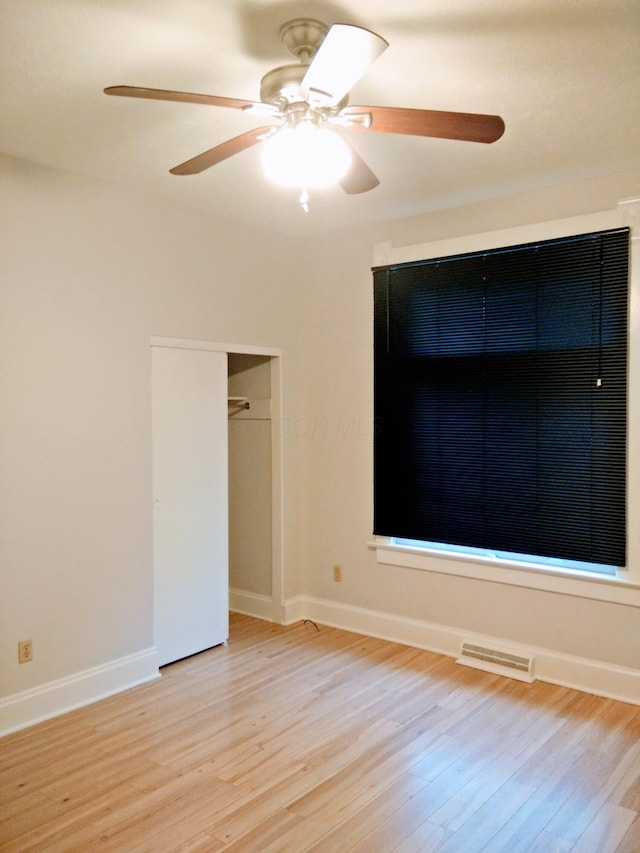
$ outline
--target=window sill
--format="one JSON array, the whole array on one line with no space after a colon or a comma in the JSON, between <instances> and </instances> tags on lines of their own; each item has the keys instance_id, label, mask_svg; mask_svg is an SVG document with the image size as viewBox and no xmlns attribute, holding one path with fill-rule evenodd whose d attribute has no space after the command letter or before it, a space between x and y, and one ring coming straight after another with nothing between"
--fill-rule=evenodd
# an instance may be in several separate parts
<instances>
[{"instance_id":1,"label":"window sill","mask_svg":"<svg viewBox=\"0 0 640 853\"><path fill-rule=\"evenodd\" d=\"M370 547L376 551L376 559L379 564L432 572L545 591L636 607L640 607L640 584L628 578L597 575L587 572L561 570L494 558L484 558L459 554L449 554L438 551L393 544L382 537L370 543Z\"/></svg>"}]
</instances>

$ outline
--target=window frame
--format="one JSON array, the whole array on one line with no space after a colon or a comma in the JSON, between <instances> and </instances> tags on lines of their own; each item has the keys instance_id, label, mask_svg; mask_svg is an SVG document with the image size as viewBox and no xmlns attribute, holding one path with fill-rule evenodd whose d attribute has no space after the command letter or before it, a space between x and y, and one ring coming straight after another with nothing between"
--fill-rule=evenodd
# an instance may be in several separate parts
<instances>
[{"instance_id":1,"label":"window frame","mask_svg":"<svg viewBox=\"0 0 640 853\"><path fill-rule=\"evenodd\" d=\"M640 530L630 522L640 511L640 198L620 202L614 210L489 232L480 233L415 245L393 247L391 242L377 243L374 249L374 266L383 266L520 245L526 243L567 237L626 226L630 228L630 262L628 336L627 493L627 566L617 570L615 576L465 554L396 544L388 537L374 536L372 543L378 564L440 573L627 604L640 607Z\"/></svg>"}]
</instances>

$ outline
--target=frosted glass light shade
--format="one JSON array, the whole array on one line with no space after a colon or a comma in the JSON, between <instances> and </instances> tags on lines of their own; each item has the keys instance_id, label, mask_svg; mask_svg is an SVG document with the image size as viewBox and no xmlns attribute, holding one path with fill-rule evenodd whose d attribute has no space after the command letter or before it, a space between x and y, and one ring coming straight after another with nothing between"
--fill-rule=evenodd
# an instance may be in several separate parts
<instances>
[{"instance_id":1,"label":"frosted glass light shade","mask_svg":"<svg viewBox=\"0 0 640 853\"><path fill-rule=\"evenodd\" d=\"M349 148L341 138L329 129L318 127L305 122L295 127L284 127L264 142L261 153L264 172L269 179L282 186L305 188L325 187L335 183L343 177L351 162L351 153Z\"/></svg>"}]
</instances>

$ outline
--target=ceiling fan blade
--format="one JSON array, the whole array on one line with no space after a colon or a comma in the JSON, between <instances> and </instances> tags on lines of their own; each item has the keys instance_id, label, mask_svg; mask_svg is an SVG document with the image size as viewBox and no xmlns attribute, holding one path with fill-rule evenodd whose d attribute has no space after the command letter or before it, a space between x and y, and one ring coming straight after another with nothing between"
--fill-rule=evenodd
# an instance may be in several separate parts
<instances>
[{"instance_id":1,"label":"ceiling fan blade","mask_svg":"<svg viewBox=\"0 0 640 853\"><path fill-rule=\"evenodd\" d=\"M380 184L379 180L356 150L347 142L351 152L352 158L351 164L345 176L340 180L340 184L343 190L348 194L360 194L371 190Z\"/></svg>"},{"instance_id":2,"label":"ceiling fan blade","mask_svg":"<svg viewBox=\"0 0 640 853\"><path fill-rule=\"evenodd\" d=\"M265 135L274 129L267 127L260 127L244 133L208 150L185 162L171 169L171 173L177 175L190 175L197 174L245 150L262 141Z\"/></svg>"},{"instance_id":3,"label":"ceiling fan blade","mask_svg":"<svg viewBox=\"0 0 640 853\"><path fill-rule=\"evenodd\" d=\"M500 116L402 108L362 106L348 106L340 112L343 117L369 115L371 120L369 126L365 123L356 123L349 125L350 129L359 129L377 132L443 138L477 142L492 143L503 135L505 128L504 120Z\"/></svg>"},{"instance_id":4,"label":"ceiling fan blade","mask_svg":"<svg viewBox=\"0 0 640 853\"><path fill-rule=\"evenodd\" d=\"M304 92L319 91L328 95L333 103L338 103L349 91L388 46L388 42L378 35L366 29L346 24L333 24L316 52L302 82L301 87Z\"/></svg>"},{"instance_id":5,"label":"ceiling fan blade","mask_svg":"<svg viewBox=\"0 0 640 853\"><path fill-rule=\"evenodd\" d=\"M104 93L110 95L147 99L201 104L239 109L243 109L253 106L255 102L239 99L169 90L127 86L112 86L104 89Z\"/></svg>"}]
</instances>

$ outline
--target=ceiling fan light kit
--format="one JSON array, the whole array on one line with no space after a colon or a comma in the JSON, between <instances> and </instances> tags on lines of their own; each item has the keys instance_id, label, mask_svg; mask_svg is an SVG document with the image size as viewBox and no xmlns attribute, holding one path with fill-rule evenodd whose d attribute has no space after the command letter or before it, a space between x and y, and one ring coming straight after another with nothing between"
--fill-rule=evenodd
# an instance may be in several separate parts
<instances>
[{"instance_id":1,"label":"ceiling fan light kit","mask_svg":"<svg viewBox=\"0 0 640 853\"><path fill-rule=\"evenodd\" d=\"M310 122L304 121L295 126L284 127L267 138L262 148L262 164L266 176L275 183L287 187L298 187L301 192L301 205L306 209L309 189L327 187L338 182L346 173L352 160L351 151L341 138L330 130Z\"/></svg>"},{"instance_id":2,"label":"ceiling fan light kit","mask_svg":"<svg viewBox=\"0 0 640 853\"><path fill-rule=\"evenodd\" d=\"M504 122L499 116L387 107L349 106L349 92L389 45L382 37L364 28L343 24L333 24L330 28L316 19L300 18L285 23L279 32L284 46L299 62L274 68L262 77L260 88L260 102L210 95L126 86L113 86L103 90L109 95L202 104L240 109L271 123L239 135L171 169L173 175L197 174L254 145L263 144L262 165L267 177L279 184L299 188L302 207L308 211L309 189L339 183L347 194L367 192L379 184L378 179L342 134L343 130L359 130L490 143L500 138L504 132Z\"/></svg>"}]
</instances>

